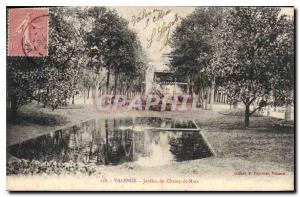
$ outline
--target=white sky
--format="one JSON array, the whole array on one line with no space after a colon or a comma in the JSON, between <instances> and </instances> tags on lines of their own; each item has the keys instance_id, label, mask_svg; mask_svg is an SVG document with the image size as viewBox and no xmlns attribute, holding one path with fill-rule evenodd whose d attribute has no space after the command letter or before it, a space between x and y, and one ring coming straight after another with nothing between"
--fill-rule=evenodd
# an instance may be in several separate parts
<instances>
[{"instance_id":1,"label":"white sky","mask_svg":"<svg viewBox=\"0 0 300 197\"><path fill-rule=\"evenodd\" d=\"M191 13L195 10L195 7L178 7L172 6L174 7L114 7L121 16L129 21L129 27L134 30L137 34L140 40L142 45L146 52L151 62L155 67L157 69L163 69L167 68L163 65L167 63L167 58L162 55L169 52L169 48L164 46L165 39L171 36L172 32L179 23L179 21L175 22L174 25L171 25L169 36L167 35L168 30L168 25L174 21L176 13L179 17L184 17ZM142 16L144 10L150 14L139 22L134 25L133 17ZM160 20L153 22L153 17L157 17L159 15L157 11L153 11L155 8L163 11L166 15L161 18ZM289 15L293 15L294 9L292 8L283 8L282 13ZM167 30L162 33L162 36L159 35L158 31L161 27ZM151 46L149 46L149 39L150 41L154 31L155 31L155 36L153 36L153 40ZM148 17L150 19L146 28L146 26Z\"/></svg>"},{"instance_id":2,"label":"white sky","mask_svg":"<svg viewBox=\"0 0 300 197\"><path fill-rule=\"evenodd\" d=\"M137 33L142 45L146 52L151 62L155 67L157 69L162 69L164 68L163 64L167 63L167 59L162 56L169 51L169 48L164 46L165 39L170 37L172 32L179 23L179 21L175 22L170 28L169 35L168 37L168 27L171 22L175 20L175 14L181 17L184 17L194 11L195 7L116 7L116 9L121 16L129 21L129 27L133 29ZM144 9L147 12L151 12L150 15L134 25L133 20L132 22L132 17L140 15L141 17ZM165 14L160 20L153 22L153 17L158 17L159 13L157 11L153 11L155 8L161 10ZM166 31L165 30L161 37L159 33L158 34L158 29L163 27ZM153 39L151 46L149 46L149 41L152 36L154 30L156 33ZM150 19L146 28L147 21L147 17Z\"/></svg>"}]
</instances>

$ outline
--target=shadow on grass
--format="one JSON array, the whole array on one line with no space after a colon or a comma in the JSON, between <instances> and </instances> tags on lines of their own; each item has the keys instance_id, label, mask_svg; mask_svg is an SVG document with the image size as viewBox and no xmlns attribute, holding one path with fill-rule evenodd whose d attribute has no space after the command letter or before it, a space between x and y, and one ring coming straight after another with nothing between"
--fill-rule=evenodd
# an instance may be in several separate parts
<instances>
[{"instance_id":1,"label":"shadow on grass","mask_svg":"<svg viewBox=\"0 0 300 197\"><path fill-rule=\"evenodd\" d=\"M294 121L288 121L281 119L270 117L263 116L259 114L253 114L250 118L250 127L246 129L244 122L244 112L241 110L236 110L232 111L217 112L222 115L221 117L203 120L198 120L196 121L199 126L202 127L212 128L213 131L220 131L229 132L232 130L252 130L256 132L290 133L294 132Z\"/></svg>"},{"instance_id":2,"label":"shadow on grass","mask_svg":"<svg viewBox=\"0 0 300 197\"><path fill-rule=\"evenodd\" d=\"M11 114L7 113L7 122L14 125L31 125L31 124L47 126L54 126L63 124L67 122L67 119L64 117L60 115L51 114L47 114L39 112L34 112L28 113L20 112L17 117L12 117Z\"/></svg>"},{"instance_id":3,"label":"shadow on grass","mask_svg":"<svg viewBox=\"0 0 300 197\"><path fill-rule=\"evenodd\" d=\"M227 116L244 116L245 112L241 110L233 110L229 111L223 111L217 112L220 114ZM262 117L262 115L257 113L255 113L250 117Z\"/></svg>"},{"instance_id":4,"label":"shadow on grass","mask_svg":"<svg viewBox=\"0 0 300 197\"><path fill-rule=\"evenodd\" d=\"M76 104L78 105L69 105L60 107L57 109L84 109L84 105ZM38 104L34 107L40 109L42 108L45 108L44 105Z\"/></svg>"}]
</instances>

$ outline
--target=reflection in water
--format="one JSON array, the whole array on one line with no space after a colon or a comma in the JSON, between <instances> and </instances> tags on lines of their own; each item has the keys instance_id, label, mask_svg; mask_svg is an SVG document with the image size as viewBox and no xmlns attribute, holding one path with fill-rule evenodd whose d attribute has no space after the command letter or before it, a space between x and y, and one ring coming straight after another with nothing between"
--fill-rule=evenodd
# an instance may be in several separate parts
<instances>
[{"instance_id":1,"label":"reflection in water","mask_svg":"<svg viewBox=\"0 0 300 197\"><path fill-rule=\"evenodd\" d=\"M145 144L147 144L148 150L148 154L143 156L139 156L136 162L138 164L142 166L153 166L169 164L174 160L174 156L173 155L170 151L169 136L170 132L157 132L153 133L156 134L150 141L149 137L145 138ZM145 136L149 136L149 133L150 132L145 132ZM148 141L146 141L147 138Z\"/></svg>"},{"instance_id":2,"label":"reflection in water","mask_svg":"<svg viewBox=\"0 0 300 197\"><path fill-rule=\"evenodd\" d=\"M186 122L182 121L175 121L171 119L153 118L138 118L134 119L102 119L89 121L33 139L9 147L9 153L17 157L31 160L65 162L69 161L87 163L95 163L98 165L118 165L127 162L133 162L143 166L153 166L169 164L172 162L199 159L212 156L211 152L197 127L190 121ZM163 130L167 128L172 130L169 131ZM186 129L183 131L179 128Z\"/></svg>"}]
</instances>

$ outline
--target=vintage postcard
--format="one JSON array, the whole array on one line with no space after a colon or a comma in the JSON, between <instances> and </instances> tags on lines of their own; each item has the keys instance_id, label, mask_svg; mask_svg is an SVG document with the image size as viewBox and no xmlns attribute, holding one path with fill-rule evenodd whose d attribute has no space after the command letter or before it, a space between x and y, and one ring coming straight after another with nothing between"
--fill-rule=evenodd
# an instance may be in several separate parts
<instances>
[{"instance_id":1,"label":"vintage postcard","mask_svg":"<svg viewBox=\"0 0 300 197\"><path fill-rule=\"evenodd\" d=\"M294 7L7 7L7 34L6 95L7 115L6 174L7 190L12 191L294 191L295 175L295 126L294 122L295 64Z\"/></svg>"}]
</instances>

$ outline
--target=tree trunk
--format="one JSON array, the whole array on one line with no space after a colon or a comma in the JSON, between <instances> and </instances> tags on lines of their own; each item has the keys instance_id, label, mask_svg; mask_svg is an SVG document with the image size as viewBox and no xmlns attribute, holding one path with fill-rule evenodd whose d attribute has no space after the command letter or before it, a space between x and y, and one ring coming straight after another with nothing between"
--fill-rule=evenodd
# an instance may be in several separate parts
<instances>
[{"instance_id":1,"label":"tree trunk","mask_svg":"<svg viewBox=\"0 0 300 197\"><path fill-rule=\"evenodd\" d=\"M40 104L40 91L38 89L37 94L38 94L37 99L38 104Z\"/></svg>"},{"instance_id":2,"label":"tree trunk","mask_svg":"<svg viewBox=\"0 0 300 197\"><path fill-rule=\"evenodd\" d=\"M48 100L46 99L44 102L43 108L47 108L46 107L48 103ZM49 95L49 88L47 88L47 91L46 95Z\"/></svg>"},{"instance_id":3,"label":"tree trunk","mask_svg":"<svg viewBox=\"0 0 300 197\"><path fill-rule=\"evenodd\" d=\"M115 71L115 75L114 86L114 94L116 97L117 93L117 87L118 75L117 71Z\"/></svg>"},{"instance_id":4,"label":"tree trunk","mask_svg":"<svg viewBox=\"0 0 300 197\"><path fill-rule=\"evenodd\" d=\"M130 90L130 88L128 84L126 90L127 98L131 99Z\"/></svg>"},{"instance_id":5,"label":"tree trunk","mask_svg":"<svg viewBox=\"0 0 300 197\"><path fill-rule=\"evenodd\" d=\"M87 99L89 99L90 93L90 87L88 87L87 90Z\"/></svg>"},{"instance_id":6,"label":"tree trunk","mask_svg":"<svg viewBox=\"0 0 300 197\"><path fill-rule=\"evenodd\" d=\"M95 92L95 100L94 98L95 105L98 105L99 89L99 88L97 84L96 83Z\"/></svg>"},{"instance_id":7,"label":"tree trunk","mask_svg":"<svg viewBox=\"0 0 300 197\"><path fill-rule=\"evenodd\" d=\"M214 107L214 102L215 88L215 80L213 80L212 83L210 91L210 109L212 110Z\"/></svg>"},{"instance_id":8,"label":"tree trunk","mask_svg":"<svg viewBox=\"0 0 300 197\"><path fill-rule=\"evenodd\" d=\"M106 88L106 92L108 96L109 93L109 89L110 75L110 65L107 72L107 77Z\"/></svg>"},{"instance_id":9,"label":"tree trunk","mask_svg":"<svg viewBox=\"0 0 300 197\"><path fill-rule=\"evenodd\" d=\"M287 104L286 104L285 108L285 112L284 116L285 120L291 120L291 105Z\"/></svg>"},{"instance_id":10,"label":"tree trunk","mask_svg":"<svg viewBox=\"0 0 300 197\"><path fill-rule=\"evenodd\" d=\"M292 120L292 105L293 103L289 104L286 104L285 108L285 112L284 116L285 120ZM289 93L291 101L293 101L293 97L294 95L292 91L289 92Z\"/></svg>"},{"instance_id":11,"label":"tree trunk","mask_svg":"<svg viewBox=\"0 0 300 197\"><path fill-rule=\"evenodd\" d=\"M250 112L250 105L245 105L246 109L245 107L245 127L248 128L249 126Z\"/></svg>"},{"instance_id":12,"label":"tree trunk","mask_svg":"<svg viewBox=\"0 0 300 197\"><path fill-rule=\"evenodd\" d=\"M17 104L17 100L15 96L14 95L11 99L11 116L12 118L16 118L17 116L17 111L18 107Z\"/></svg>"},{"instance_id":13,"label":"tree trunk","mask_svg":"<svg viewBox=\"0 0 300 197\"><path fill-rule=\"evenodd\" d=\"M109 163L109 155L108 150L109 152L109 147L108 132L108 122L109 121L105 120L105 150L106 148L105 155L105 165L108 165Z\"/></svg>"},{"instance_id":14,"label":"tree trunk","mask_svg":"<svg viewBox=\"0 0 300 197\"><path fill-rule=\"evenodd\" d=\"M190 94L190 80L189 75L187 79L187 84L186 89L187 87L186 93L189 94Z\"/></svg>"},{"instance_id":15,"label":"tree trunk","mask_svg":"<svg viewBox=\"0 0 300 197\"><path fill-rule=\"evenodd\" d=\"M206 109L208 109L209 97L210 88L208 88L205 92L205 105L204 109L208 110Z\"/></svg>"},{"instance_id":16,"label":"tree trunk","mask_svg":"<svg viewBox=\"0 0 300 197\"><path fill-rule=\"evenodd\" d=\"M83 93L84 104L86 104L86 90L84 88Z\"/></svg>"},{"instance_id":17,"label":"tree trunk","mask_svg":"<svg viewBox=\"0 0 300 197\"><path fill-rule=\"evenodd\" d=\"M121 80L120 87L120 94L124 95L123 94L123 82Z\"/></svg>"},{"instance_id":18,"label":"tree trunk","mask_svg":"<svg viewBox=\"0 0 300 197\"><path fill-rule=\"evenodd\" d=\"M103 95L102 89L103 88L99 87L99 95L103 96L101 95Z\"/></svg>"},{"instance_id":19,"label":"tree trunk","mask_svg":"<svg viewBox=\"0 0 300 197\"><path fill-rule=\"evenodd\" d=\"M233 109L237 109L238 107L238 102L236 101L234 101L233 105Z\"/></svg>"},{"instance_id":20,"label":"tree trunk","mask_svg":"<svg viewBox=\"0 0 300 197\"><path fill-rule=\"evenodd\" d=\"M267 116L270 116L270 106L268 104L267 109Z\"/></svg>"},{"instance_id":21,"label":"tree trunk","mask_svg":"<svg viewBox=\"0 0 300 197\"><path fill-rule=\"evenodd\" d=\"M205 97L204 93L205 95L204 90L204 89L202 86L201 91L201 106L203 110L204 108L204 103L205 105L204 100L204 95Z\"/></svg>"}]
</instances>

